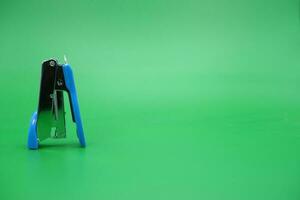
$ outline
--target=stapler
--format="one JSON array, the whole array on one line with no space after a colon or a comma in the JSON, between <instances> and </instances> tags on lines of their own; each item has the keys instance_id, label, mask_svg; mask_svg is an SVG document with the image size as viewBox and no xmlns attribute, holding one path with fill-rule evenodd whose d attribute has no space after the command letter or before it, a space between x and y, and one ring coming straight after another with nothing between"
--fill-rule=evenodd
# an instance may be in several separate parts
<instances>
[{"instance_id":1,"label":"stapler","mask_svg":"<svg viewBox=\"0 0 300 200\"><path fill-rule=\"evenodd\" d=\"M48 138L65 138L66 136L65 114L64 99L63 92L67 92L69 98L71 110L72 119L76 124L77 134L81 147L85 147L86 145L79 107L74 79L71 67L67 62L65 57L65 64L60 64L54 59L47 60L42 63L42 68L40 85L39 102L37 111L32 114L28 135L28 141L27 145L29 149L38 149L39 143Z\"/></svg>"}]
</instances>

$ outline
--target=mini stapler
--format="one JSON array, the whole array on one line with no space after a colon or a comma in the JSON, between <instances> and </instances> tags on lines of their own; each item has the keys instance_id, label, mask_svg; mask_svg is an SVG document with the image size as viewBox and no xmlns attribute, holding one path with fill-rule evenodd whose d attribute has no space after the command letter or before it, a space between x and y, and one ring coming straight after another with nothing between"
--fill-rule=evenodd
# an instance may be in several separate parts
<instances>
[{"instance_id":1,"label":"mini stapler","mask_svg":"<svg viewBox=\"0 0 300 200\"><path fill-rule=\"evenodd\" d=\"M39 143L44 140L48 138L65 138L66 136L65 116L64 101L63 93L66 91L68 95L71 109L72 119L76 124L77 136L82 147L86 146L82 123L79 108L76 90L72 71L71 66L67 63L65 57L65 64L60 64L54 59L47 60L42 63L42 68L40 85L39 102L37 111L33 113L30 123L28 134L28 149L38 149Z\"/></svg>"}]
</instances>

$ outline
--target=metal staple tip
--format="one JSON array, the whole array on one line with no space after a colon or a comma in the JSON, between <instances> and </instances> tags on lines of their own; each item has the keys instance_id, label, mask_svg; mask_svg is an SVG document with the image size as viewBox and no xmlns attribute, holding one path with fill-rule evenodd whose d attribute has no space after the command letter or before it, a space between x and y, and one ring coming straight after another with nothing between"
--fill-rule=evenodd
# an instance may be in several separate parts
<instances>
[{"instance_id":1,"label":"metal staple tip","mask_svg":"<svg viewBox=\"0 0 300 200\"><path fill-rule=\"evenodd\" d=\"M65 54L64 56L64 61L66 65L67 63L67 58Z\"/></svg>"}]
</instances>

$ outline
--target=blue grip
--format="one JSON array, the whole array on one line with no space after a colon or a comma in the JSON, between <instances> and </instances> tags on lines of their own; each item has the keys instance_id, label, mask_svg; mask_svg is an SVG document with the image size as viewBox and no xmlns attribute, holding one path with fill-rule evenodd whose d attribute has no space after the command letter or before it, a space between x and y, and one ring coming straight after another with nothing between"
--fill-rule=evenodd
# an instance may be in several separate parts
<instances>
[{"instance_id":1,"label":"blue grip","mask_svg":"<svg viewBox=\"0 0 300 200\"><path fill-rule=\"evenodd\" d=\"M37 130L37 112L34 112L31 118L30 125L28 132L28 140L27 145L29 149L38 149L38 145Z\"/></svg>"},{"instance_id":2,"label":"blue grip","mask_svg":"<svg viewBox=\"0 0 300 200\"><path fill-rule=\"evenodd\" d=\"M77 129L77 135L80 143L82 147L85 147L86 145L83 129L81 118L78 101L75 85L74 79L71 67L69 64L64 64L63 66L63 70L66 86L69 91L71 99L70 99L72 106L74 117Z\"/></svg>"}]
</instances>

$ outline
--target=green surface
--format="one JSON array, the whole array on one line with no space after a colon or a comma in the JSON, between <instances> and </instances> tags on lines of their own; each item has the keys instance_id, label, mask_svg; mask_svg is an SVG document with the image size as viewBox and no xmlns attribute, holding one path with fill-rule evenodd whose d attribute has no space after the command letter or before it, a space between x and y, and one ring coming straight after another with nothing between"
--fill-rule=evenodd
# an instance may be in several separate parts
<instances>
[{"instance_id":1,"label":"green surface","mask_svg":"<svg viewBox=\"0 0 300 200\"><path fill-rule=\"evenodd\" d=\"M300 200L300 51L299 0L229 0L168 1L164 0L139 1L135 0L75 1L18 1L1 0L0 5L0 91L1 122L0 131L0 199L50 199L157 200L184 200ZM26 149L27 131L31 114L37 107L41 62L51 57L57 58L62 62L65 53L74 71L87 142L86 150L79 147L69 110L67 117L67 139L45 141L37 152Z\"/></svg>"}]
</instances>

